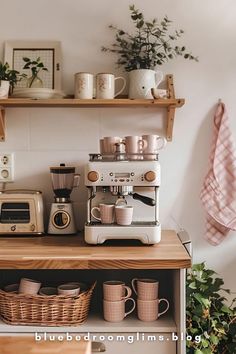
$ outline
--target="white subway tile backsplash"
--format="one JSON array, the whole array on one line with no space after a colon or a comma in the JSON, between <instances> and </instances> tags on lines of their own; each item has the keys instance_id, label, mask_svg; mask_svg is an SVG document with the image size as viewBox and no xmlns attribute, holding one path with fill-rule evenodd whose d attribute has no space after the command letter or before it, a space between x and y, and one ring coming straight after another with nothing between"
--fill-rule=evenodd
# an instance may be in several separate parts
<instances>
[{"instance_id":1,"label":"white subway tile backsplash","mask_svg":"<svg viewBox=\"0 0 236 354\"><path fill-rule=\"evenodd\" d=\"M150 108L149 109L141 108L131 108L113 109L107 108L101 110L101 137L106 136L126 136L131 135L154 134L163 134L163 127L166 123L166 111L158 110ZM163 117L163 119L159 119L159 117Z\"/></svg>"},{"instance_id":2,"label":"white subway tile backsplash","mask_svg":"<svg viewBox=\"0 0 236 354\"><path fill-rule=\"evenodd\" d=\"M15 108L6 109L6 133L5 142L0 142L0 150L5 152L10 151L8 152L13 152L17 150L29 150L29 113L28 109L22 108L19 109Z\"/></svg>"},{"instance_id":3,"label":"white subway tile backsplash","mask_svg":"<svg viewBox=\"0 0 236 354\"><path fill-rule=\"evenodd\" d=\"M32 109L30 115L30 150L52 150L56 151L67 150L86 150L95 151L98 145L99 131L99 110L94 109L62 108L52 108L48 109L43 108L39 109Z\"/></svg>"}]
</instances>

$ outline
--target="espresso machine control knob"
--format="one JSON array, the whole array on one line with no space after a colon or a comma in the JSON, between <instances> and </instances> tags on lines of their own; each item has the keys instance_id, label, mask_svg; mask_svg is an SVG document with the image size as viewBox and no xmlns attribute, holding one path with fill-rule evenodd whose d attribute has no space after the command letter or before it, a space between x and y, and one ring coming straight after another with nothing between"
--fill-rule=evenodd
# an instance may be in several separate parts
<instances>
[{"instance_id":1,"label":"espresso machine control knob","mask_svg":"<svg viewBox=\"0 0 236 354\"><path fill-rule=\"evenodd\" d=\"M151 182L155 181L156 177L156 173L153 171L149 171L145 173L144 177L146 181Z\"/></svg>"},{"instance_id":2,"label":"espresso machine control knob","mask_svg":"<svg viewBox=\"0 0 236 354\"><path fill-rule=\"evenodd\" d=\"M89 181L94 182L98 181L99 177L99 173L95 171L91 171L87 174L89 175L87 176Z\"/></svg>"}]
</instances>

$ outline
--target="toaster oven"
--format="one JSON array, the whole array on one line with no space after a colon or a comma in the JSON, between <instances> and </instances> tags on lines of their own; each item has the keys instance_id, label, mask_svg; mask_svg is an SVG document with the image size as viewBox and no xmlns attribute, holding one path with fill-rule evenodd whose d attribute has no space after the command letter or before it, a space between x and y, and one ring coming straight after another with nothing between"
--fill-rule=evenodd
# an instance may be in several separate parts
<instances>
[{"instance_id":1,"label":"toaster oven","mask_svg":"<svg viewBox=\"0 0 236 354\"><path fill-rule=\"evenodd\" d=\"M36 234L41 234L44 232L43 211L43 205L42 194L40 191L32 190L6 190L0 192L0 235L7 234L27 234L31 235Z\"/></svg>"}]
</instances>

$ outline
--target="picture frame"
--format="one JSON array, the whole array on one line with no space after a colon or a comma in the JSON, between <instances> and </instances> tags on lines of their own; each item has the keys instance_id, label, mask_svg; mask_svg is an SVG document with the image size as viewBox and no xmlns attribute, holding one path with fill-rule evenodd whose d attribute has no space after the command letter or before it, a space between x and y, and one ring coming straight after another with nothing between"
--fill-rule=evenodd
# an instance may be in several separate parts
<instances>
[{"instance_id":1,"label":"picture frame","mask_svg":"<svg viewBox=\"0 0 236 354\"><path fill-rule=\"evenodd\" d=\"M41 71L40 74L42 80L44 84L44 88L54 89L60 91L61 89L61 43L58 41L19 41L21 40L13 41L5 41L4 61L9 63L10 67L15 70L19 71L20 73L24 73L30 76L30 69L23 69L25 63L23 60L23 56L31 59L32 60L36 60L39 56L44 65L49 71ZM24 79L23 81L18 82L16 86L17 88L21 88L25 87Z\"/></svg>"}]
</instances>

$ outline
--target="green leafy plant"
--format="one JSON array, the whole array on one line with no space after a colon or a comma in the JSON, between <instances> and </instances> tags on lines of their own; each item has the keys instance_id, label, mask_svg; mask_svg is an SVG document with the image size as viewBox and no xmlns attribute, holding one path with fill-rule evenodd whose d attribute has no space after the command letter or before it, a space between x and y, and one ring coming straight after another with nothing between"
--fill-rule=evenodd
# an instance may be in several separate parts
<instances>
[{"instance_id":1,"label":"green leafy plant","mask_svg":"<svg viewBox=\"0 0 236 354\"><path fill-rule=\"evenodd\" d=\"M183 34L184 30L175 30L173 33L169 34L169 29L171 22L166 15L159 23L156 18L150 21L146 21L142 12L137 9L132 4L129 8L131 13L131 19L133 22L135 28L135 32L131 34L112 25L108 27L115 31L115 43L110 47L102 47L102 51L107 52L116 53L119 57L117 61L118 66L123 66L127 72L136 69L151 69L158 65L160 65L178 56L182 56L186 59L198 61L198 58L187 52L185 46L178 46L174 44Z\"/></svg>"},{"instance_id":2,"label":"green leafy plant","mask_svg":"<svg viewBox=\"0 0 236 354\"><path fill-rule=\"evenodd\" d=\"M32 87L33 84L35 80L38 76L38 75L41 70L46 71L48 71L48 69L46 68L41 60L41 58L39 57L35 60L31 60L31 59L27 57L23 57L23 61L25 62L23 69L30 69L31 71L32 76L31 76L29 84L29 88Z\"/></svg>"},{"instance_id":3,"label":"green leafy plant","mask_svg":"<svg viewBox=\"0 0 236 354\"><path fill-rule=\"evenodd\" d=\"M13 90L18 81L21 81L22 78L26 76L24 74L20 74L19 72L15 70L11 70L9 65L6 61L6 63L2 63L0 60L0 81L3 80L9 81L10 85L10 92L11 94Z\"/></svg>"},{"instance_id":4,"label":"green leafy plant","mask_svg":"<svg viewBox=\"0 0 236 354\"><path fill-rule=\"evenodd\" d=\"M211 354L215 353L220 354L236 354L236 298L232 300L231 304L227 306L227 299L222 294L230 294L229 289L223 289L224 282L221 278L217 277L214 271L206 268L205 263L203 263L194 265L187 275L187 298L186 321L187 333L192 336L200 336L201 340L197 343L193 341L187 341L187 354Z\"/></svg>"}]
</instances>

